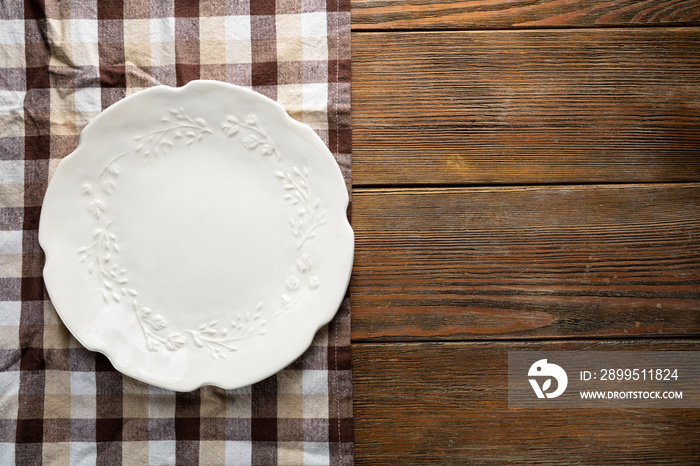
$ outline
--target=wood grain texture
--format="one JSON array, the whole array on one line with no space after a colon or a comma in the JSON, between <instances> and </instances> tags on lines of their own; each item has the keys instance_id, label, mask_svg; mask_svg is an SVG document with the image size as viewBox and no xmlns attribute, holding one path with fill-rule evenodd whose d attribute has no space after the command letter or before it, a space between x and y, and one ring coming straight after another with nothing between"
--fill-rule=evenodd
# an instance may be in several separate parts
<instances>
[{"instance_id":1,"label":"wood grain texture","mask_svg":"<svg viewBox=\"0 0 700 466\"><path fill-rule=\"evenodd\" d=\"M637 26L650 25L700 25L700 2L693 0L479 0L464 1L458 0L352 0L352 26L354 30L373 29L452 29L456 28L477 29L495 28L564 27Z\"/></svg>"},{"instance_id":2,"label":"wood grain texture","mask_svg":"<svg viewBox=\"0 0 700 466\"><path fill-rule=\"evenodd\" d=\"M355 460L357 465L485 464L528 463L584 464L700 464L700 409L601 409L571 410L507 409L507 351L516 350L700 350L699 341L628 340L599 342L587 341L512 343L501 342L463 343L353 344L354 415L355 419Z\"/></svg>"},{"instance_id":3,"label":"wood grain texture","mask_svg":"<svg viewBox=\"0 0 700 466\"><path fill-rule=\"evenodd\" d=\"M495 31L423 33L354 33L353 38L353 185L598 183L623 182L695 181L700 179L700 57L700 28L648 28L634 29Z\"/></svg>"},{"instance_id":4,"label":"wood grain texture","mask_svg":"<svg viewBox=\"0 0 700 466\"><path fill-rule=\"evenodd\" d=\"M350 289L353 313L353 340L383 340L539 338L621 336L700 335L700 184L654 184L594 186L400 189L356 190L353 194L353 226L356 237L355 265Z\"/></svg>"}]
</instances>

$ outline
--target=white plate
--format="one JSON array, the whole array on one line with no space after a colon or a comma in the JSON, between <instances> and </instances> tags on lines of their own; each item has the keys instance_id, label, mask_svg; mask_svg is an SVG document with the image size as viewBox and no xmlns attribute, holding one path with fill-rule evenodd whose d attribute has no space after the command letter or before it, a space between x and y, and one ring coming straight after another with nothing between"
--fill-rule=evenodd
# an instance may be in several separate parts
<instances>
[{"instance_id":1,"label":"white plate","mask_svg":"<svg viewBox=\"0 0 700 466\"><path fill-rule=\"evenodd\" d=\"M73 335L87 348L104 353L118 370L145 383L185 392L207 384L229 389L256 383L284 368L307 350L317 330L333 318L349 283L354 247L353 233L346 216L348 195L339 167L322 141L309 127L291 119L280 105L261 95L233 85L210 81L197 81L178 89L161 86L137 93L108 108L83 129L78 149L60 162L48 186L41 214L39 241L46 254L45 283L54 306Z\"/></svg>"}]
</instances>

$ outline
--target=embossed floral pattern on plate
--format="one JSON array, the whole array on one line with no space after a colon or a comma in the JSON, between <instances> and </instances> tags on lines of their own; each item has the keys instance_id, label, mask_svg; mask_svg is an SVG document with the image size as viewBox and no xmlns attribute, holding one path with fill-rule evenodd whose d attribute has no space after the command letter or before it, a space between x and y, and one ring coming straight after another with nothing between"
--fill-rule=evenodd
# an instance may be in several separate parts
<instances>
[{"instance_id":1,"label":"embossed floral pattern on plate","mask_svg":"<svg viewBox=\"0 0 700 466\"><path fill-rule=\"evenodd\" d=\"M81 262L87 262L88 271L95 274L99 282L98 291L104 300L121 304L123 299L130 299L144 335L148 351L158 351L163 348L174 352L188 345L181 332L170 328L162 314L154 315L150 309L137 302L138 291L128 287L127 269L120 267L118 260L119 247L116 235L108 230L113 220L109 217L108 198L115 192L120 171L117 162L128 154L122 153L111 159L100 172L92 184L84 184L80 191L89 198L87 207L98 223L93 242L78 249L78 257ZM284 197L293 207L298 205L297 218L289 217L290 233L298 239L297 248L301 251L296 263L301 279L292 274L286 281L287 292L280 297L281 308L273 315L274 319L294 305L308 292L317 289L320 284L319 277L310 274L313 259L302 248L305 242L315 237L317 229L325 224L325 213L319 197L313 197L308 167L291 166L291 172L275 171L273 175L283 182ZM214 359L226 359L226 350L233 352L239 349L233 342L266 333L267 321L260 312L264 304L260 301L252 317L250 312L238 313L237 320L232 322L231 329L220 326L217 320L201 323L196 330L186 330L194 347L208 350ZM205 135L214 134L203 117L189 117L184 108L170 109L170 117L162 117L161 127L134 138L138 144L132 155L147 157L165 154L179 140L188 145L201 141ZM236 137L242 128L252 133L242 138L243 147L251 151L258 149L262 156L277 155L277 160L281 162L281 155L271 139L259 125L256 115L248 114L243 122L231 114L219 125L227 137ZM95 190L102 190L99 196Z\"/></svg>"}]
</instances>

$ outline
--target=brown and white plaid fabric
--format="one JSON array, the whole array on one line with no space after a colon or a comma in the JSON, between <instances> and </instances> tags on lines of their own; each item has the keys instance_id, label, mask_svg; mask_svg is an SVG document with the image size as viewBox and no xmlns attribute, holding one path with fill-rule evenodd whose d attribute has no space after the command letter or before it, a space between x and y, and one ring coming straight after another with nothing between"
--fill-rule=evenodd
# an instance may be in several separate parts
<instances>
[{"instance_id":1,"label":"brown and white plaid fabric","mask_svg":"<svg viewBox=\"0 0 700 466\"><path fill-rule=\"evenodd\" d=\"M350 183L350 0L233 0L227 1L145 0L1 0L0 5L0 463L68 465L109 464L238 464L352 464L352 413L349 338L349 308L347 299L333 322L318 333L311 348L287 369L251 387L230 391L209 387L188 393L176 393L149 386L116 372L104 356L87 351L66 331L46 295L42 279L43 255L37 240L38 221L47 181L59 161L76 147L81 129L100 111L135 91L158 84L180 86L193 79L214 79L249 87L280 102L293 117L312 126L329 146Z\"/></svg>"}]
</instances>

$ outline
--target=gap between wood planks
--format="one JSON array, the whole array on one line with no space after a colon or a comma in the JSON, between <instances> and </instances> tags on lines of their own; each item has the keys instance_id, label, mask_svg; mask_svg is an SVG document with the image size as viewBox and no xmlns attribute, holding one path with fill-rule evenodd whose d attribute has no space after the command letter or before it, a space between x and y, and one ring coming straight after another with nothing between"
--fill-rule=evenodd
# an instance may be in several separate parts
<instances>
[{"instance_id":1,"label":"gap between wood planks","mask_svg":"<svg viewBox=\"0 0 700 466\"><path fill-rule=\"evenodd\" d=\"M681 341L686 342L699 342L700 338L686 335L633 335L628 337L612 336L592 336L588 337L574 336L561 336L509 338L479 339L457 339L453 340L427 339L386 339L382 338L374 339L363 338L351 339L352 346L367 346L374 345L378 346L407 345L440 344L440 345L469 343L478 344L539 343L544 343L552 341L559 342L629 342L639 340L650 341L648 340L671 342Z\"/></svg>"},{"instance_id":2,"label":"gap between wood planks","mask_svg":"<svg viewBox=\"0 0 700 466\"><path fill-rule=\"evenodd\" d=\"M599 182L577 182L567 183L557 182L523 183L512 182L504 183L438 183L434 184L428 183L413 183L381 184L377 183L369 184L353 184L353 194L368 194L382 190L428 190L432 189L439 190L448 189L471 188L529 188L590 188L594 189L599 188L612 187L616 188L623 187L637 187L665 185L680 186L684 185L693 186L700 182L672 182L660 180L635 183L621 181Z\"/></svg>"},{"instance_id":3,"label":"gap between wood planks","mask_svg":"<svg viewBox=\"0 0 700 466\"><path fill-rule=\"evenodd\" d=\"M696 28L700 30L700 26L695 25L691 23L680 23L676 24L655 25L651 24L637 24L628 26L614 25L570 26L544 26L522 27L513 26L497 27L478 27L450 28L446 27L440 28L418 28L414 29L410 28L357 28L354 24L351 29L352 34L359 34L363 35L393 33L399 34L406 33L451 33L474 32L523 32L534 31L539 32L568 30L583 30L602 29L611 30L618 29L622 30L639 29L662 29L685 28Z\"/></svg>"}]
</instances>

